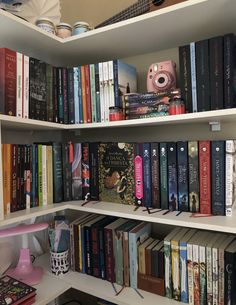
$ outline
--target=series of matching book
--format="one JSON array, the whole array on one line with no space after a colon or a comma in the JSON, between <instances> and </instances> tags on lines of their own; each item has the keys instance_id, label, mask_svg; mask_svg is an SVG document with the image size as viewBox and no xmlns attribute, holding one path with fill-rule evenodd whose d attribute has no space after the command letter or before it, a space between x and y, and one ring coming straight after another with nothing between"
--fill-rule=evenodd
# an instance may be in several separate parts
<instances>
[{"instance_id":1,"label":"series of matching book","mask_svg":"<svg viewBox=\"0 0 236 305\"><path fill-rule=\"evenodd\" d=\"M235 48L235 35L230 33L225 35L190 43L190 44L179 47L180 81L180 87L182 95L184 99L187 112L195 112L230 108L236 108L236 93L234 84L235 74L235 65L236 61Z\"/></svg>"},{"instance_id":2,"label":"series of matching book","mask_svg":"<svg viewBox=\"0 0 236 305\"><path fill-rule=\"evenodd\" d=\"M120 60L116 60L94 64L89 64L77 67L65 68L67 67L54 67L42 61L27 56L18 52L5 48L0 48L0 113L26 118L69 124L100 122L109 121L109 107L116 106L121 106L121 95L130 91L137 92L137 78L136 69Z\"/></svg>"},{"instance_id":3,"label":"series of matching book","mask_svg":"<svg viewBox=\"0 0 236 305\"><path fill-rule=\"evenodd\" d=\"M38 143L30 145L3 144L2 148L3 154L3 177L4 181L3 190L5 214L27 208L51 204L63 201L78 200L99 200L109 202L120 203L174 211L178 210L182 212L188 211L211 215L232 215L232 210L235 199L235 162L236 140L228 140L224 141L208 141L133 143L119 143L115 142L99 143Z\"/></svg>"},{"instance_id":4,"label":"series of matching book","mask_svg":"<svg viewBox=\"0 0 236 305\"><path fill-rule=\"evenodd\" d=\"M234 304L236 297L235 289L236 281L236 240L234 235L184 228L174 228L165 238L152 238L151 224L138 221L112 217L93 215L83 215L70 224L71 242L71 266L73 270L114 282L122 286L145 290L192 305L199 304L203 305L208 304L220 305L227 304Z\"/></svg>"}]
</instances>

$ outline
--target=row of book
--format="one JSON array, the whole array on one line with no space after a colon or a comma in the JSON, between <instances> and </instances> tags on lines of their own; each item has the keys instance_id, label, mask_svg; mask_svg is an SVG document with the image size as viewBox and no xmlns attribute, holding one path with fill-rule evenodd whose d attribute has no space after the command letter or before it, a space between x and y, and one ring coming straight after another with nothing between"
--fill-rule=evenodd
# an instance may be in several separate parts
<instances>
[{"instance_id":1,"label":"row of book","mask_svg":"<svg viewBox=\"0 0 236 305\"><path fill-rule=\"evenodd\" d=\"M180 87L186 106L186 112L196 112L232 108L236 107L235 75L235 66L236 62L235 47L235 35L231 33L222 36L212 37L212 38L190 43L190 44L179 47L180 78Z\"/></svg>"},{"instance_id":2,"label":"row of book","mask_svg":"<svg viewBox=\"0 0 236 305\"><path fill-rule=\"evenodd\" d=\"M183 228L175 228L165 237L164 242L165 270L165 292L167 297L192 305L206 305L204 304L213 305L235 304L236 300L235 288L236 286L236 240L234 235Z\"/></svg>"},{"instance_id":3,"label":"row of book","mask_svg":"<svg viewBox=\"0 0 236 305\"><path fill-rule=\"evenodd\" d=\"M163 240L150 237L151 231L151 224L127 219L94 215L84 215L71 223L71 264L72 270L88 274L123 286L144 289L147 285L147 278L158 286L152 291L164 296L164 244Z\"/></svg>"},{"instance_id":4,"label":"row of book","mask_svg":"<svg viewBox=\"0 0 236 305\"><path fill-rule=\"evenodd\" d=\"M120 60L114 60L95 64L91 64L75 67L54 67L40 60L36 59L6 48L0 48L0 95L1 99L0 108L0 113L20 117L67 124L72 124L98 122L104 122L109 120L109 107L117 106L121 106L121 95L130 91L137 92L137 75L135 67L127 64Z\"/></svg>"},{"instance_id":5,"label":"row of book","mask_svg":"<svg viewBox=\"0 0 236 305\"><path fill-rule=\"evenodd\" d=\"M95 200L141 206L166 210L178 210L184 212L199 212L203 214L224 215L231 216L234 202L235 202L235 161L236 141L231 139L226 141L196 141L137 143L119 143L115 142L99 143L38 143L31 145L3 144L3 173L4 185L3 189L5 213L9 213L22 209L70 200Z\"/></svg>"}]
</instances>

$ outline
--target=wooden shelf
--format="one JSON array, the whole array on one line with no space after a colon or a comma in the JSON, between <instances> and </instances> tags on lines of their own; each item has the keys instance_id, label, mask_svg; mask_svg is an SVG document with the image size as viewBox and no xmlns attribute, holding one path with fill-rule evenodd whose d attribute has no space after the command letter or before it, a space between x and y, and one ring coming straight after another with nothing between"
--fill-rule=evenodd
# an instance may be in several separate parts
<instances>
[{"instance_id":1,"label":"wooden shelf","mask_svg":"<svg viewBox=\"0 0 236 305\"><path fill-rule=\"evenodd\" d=\"M80 273L71 271L66 274L60 277L61 281L71 286L69 287L83 292L109 301L119 305L128 305L132 304L139 305L151 305L155 304L168 305L173 305L177 303L173 300L153 294L140 290L139 291L143 297L143 300L134 289L127 287L116 297L115 292L110 282L103 280L99 279L95 277ZM52 274L49 265L49 254L46 254L36 259L37 264L44 267L44 269L46 276L50 276L52 278L58 278ZM121 286L114 284L118 291L121 289ZM185 303L178 302L179 305L183 305Z\"/></svg>"},{"instance_id":2,"label":"wooden shelf","mask_svg":"<svg viewBox=\"0 0 236 305\"><path fill-rule=\"evenodd\" d=\"M158 51L179 46L194 41L235 31L235 18L236 2L233 0L190 0L133 18L71 37L63 40L53 35L49 34L37 27L21 19L1 10L0 13L0 25L1 29L0 40L4 42L2 46L11 48L55 65L76 65L104 61L110 59L126 57Z\"/></svg>"}]
</instances>

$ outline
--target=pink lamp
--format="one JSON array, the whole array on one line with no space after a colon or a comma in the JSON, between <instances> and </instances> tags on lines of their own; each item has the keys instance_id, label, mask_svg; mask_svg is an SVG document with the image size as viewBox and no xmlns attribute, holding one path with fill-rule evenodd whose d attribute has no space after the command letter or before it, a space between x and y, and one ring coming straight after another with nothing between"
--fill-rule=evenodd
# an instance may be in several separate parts
<instances>
[{"instance_id":1,"label":"pink lamp","mask_svg":"<svg viewBox=\"0 0 236 305\"><path fill-rule=\"evenodd\" d=\"M43 271L42 267L34 267L31 262L30 251L28 247L28 240L27 233L37 232L48 228L48 223L41 223L39 224L32 224L28 225L24 224L14 227L6 229L0 231L0 237L7 237L19 235L22 235L22 247L20 250L20 255L18 263L16 267L7 270L6 274L14 278L24 282L29 285L34 285L38 284L41 280L43 275Z\"/></svg>"}]
</instances>

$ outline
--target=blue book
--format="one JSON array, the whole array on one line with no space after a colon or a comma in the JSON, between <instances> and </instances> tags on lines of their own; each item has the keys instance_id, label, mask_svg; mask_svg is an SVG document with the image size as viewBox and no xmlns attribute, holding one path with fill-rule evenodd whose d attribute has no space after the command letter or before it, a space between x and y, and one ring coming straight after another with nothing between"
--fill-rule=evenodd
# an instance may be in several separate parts
<instances>
[{"instance_id":1,"label":"blue book","mask_svg":"<svg viewBox=\"0 0 236 305\"><path fill-rule=\"evenodd\" d=\"M143 180L144 202L144 206L147 207L151 207L152 205L152 198L151 193L152 195L151 188L151 147L150 143L143 143Z\"/></svg>"},{"instance_id":2,"label":"blue book","mask_svg":"<svg viewBox=\"0 0 236 305\"><path fill-rule=\"evenodd\" d=\"M177 142L177 155L178 175L178 198L179 210L182 211L187 211L189 210L188 189L188 146L187 142L185 142L179 141L181 142Z\"/></svg>"},{"instance_id":3,"label":"blue book","mask_svg":"<svg viewBox=\"0 0 236 305\"><path fill-rule=\"evenodd\" d=\"M151 231L151 223L149 223L143 222L133 228L129 233L129 252L130 272L130 287L137 289L137 282L138 262L138 251L137 249L139 245L140 244L150 235Z\"/></svg>"},{"instance_id":4,"label":"blue book","mask_svg":"<svg viewBox=\"0 0 236 305\"><path fill-rule=\"evenodd\" d=\"M73 69L74 75L74 105L75 123L76 124L80 123L79 118L79 93L78 80L78 76L79 70L78 72L78 67L74 67Z\"/></svg>"},{"instance_id":5,"label":"blue book","mask_svg":"<svg viewBox=\"0 0 236 305\"><path fill-rule=\"evenodd\" d=\"M174 210L178 210L178 201L177 182L177 166L176 147L176 143L174 142L169 142L167 145L167 150L168 160L167 164L168 164L168 190L169 200L169 210L174 211Z\"/></svg>"},{"instance_id":6,"label":"blue book","mask_svg":"<svg viewBox=\"0 0 236 305\"><path fill-rule=\"evenodd\" d=\"M180 286L181 298L181 302L188 303L188 281L187 254L187 243L196 232L196 230L194 229L192 229L180 240L179 245L180 265Z\"/></svg>"}]
</instances>

